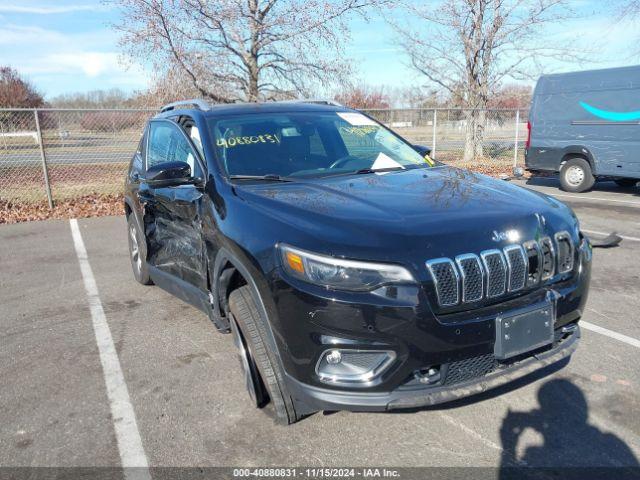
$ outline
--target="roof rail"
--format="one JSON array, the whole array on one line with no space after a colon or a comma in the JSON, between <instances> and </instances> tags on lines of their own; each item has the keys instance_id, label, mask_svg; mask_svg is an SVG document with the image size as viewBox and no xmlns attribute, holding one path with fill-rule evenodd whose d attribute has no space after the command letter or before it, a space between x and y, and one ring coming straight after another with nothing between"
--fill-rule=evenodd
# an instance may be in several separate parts
<instances>
[{"instance_id":1,"label":"roof rail","mask_svg":"<svg viewBox=\"0 0 640 480\"><path fill-rule=\"evenodd\" d=\"M173 110L179 107L188 106L194 107L199 110L206 111L211 109L211 105L206 101L202 99L191 99L187 100L178 101L174 102L161 107L160 112L162 113L168 111Z\"/></svg>"},{"instance_id":2,"label":"roof rail","mask_svg":"<svg viewBox=\"0 0 640 480\"><path fill-rule=\"evenodd\" d=\"M334 100L326 99L295 99L297 100L284 101L283 103L298 103L321 104L334 106L341 107L345 106Z\"/></svg>"}]
</instances>

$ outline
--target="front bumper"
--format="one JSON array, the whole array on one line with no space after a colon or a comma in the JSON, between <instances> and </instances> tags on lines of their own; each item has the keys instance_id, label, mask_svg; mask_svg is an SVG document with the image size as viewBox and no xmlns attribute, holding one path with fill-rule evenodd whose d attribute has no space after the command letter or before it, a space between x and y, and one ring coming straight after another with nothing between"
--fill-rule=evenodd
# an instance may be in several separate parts
<instances>
[{"instance_id":1,"label":"front bumper","mask_svg":"<svg viewBox=\"0 0 640 480\"><path fill-rule=\"evenodd\" d=\"M579 330L567 335L562 331L575 327L584 310L588 295L591 259L590 252L580 250L579 266L574 273L550 284L500 302L464 311L440 314L432 310L424 288L412 286L396 288L393 297L375 297L368 293L340 294L301 284L287 283L278 275L272 285L276 308L271 325L283 365L288 388L301 413L316 411L320 409L385 410L436 404L473 394L505 383L571 354L578 344ZM552 301L555 309L554 344L501 363L495 351L498 318L514 314ZM323 381L318 372L319 358L332 349L361 352L386 351L394 352L394 360L387 369L360 385ZM440 372L440 380L422 383L421 372L430 372L432 367ZM491 362L489 370L484 368L485 361ZM482 362L482 368L477 368L477 362ZM449 374L456 371L453 380Z\"/></svg>"},{"instance_id":2,"label":"front bumper","mask_svg":"<svg viewBox=\"0 0 640 480\"><path fill-rule=\"evenodd\" d=\"M378 411L385 411L429 406L451 401L484 392L521 378L570 356L577 348L581 334L579 327L566 337L560 340L549 349L529 356L499 368L481 377L448 386L423 387L418 389L399 389L389 392L362 392L330 390L302 383L287 374L287 382L290 392L300 410L309 412L323 410Z\"/></svg>"}]
</instances>

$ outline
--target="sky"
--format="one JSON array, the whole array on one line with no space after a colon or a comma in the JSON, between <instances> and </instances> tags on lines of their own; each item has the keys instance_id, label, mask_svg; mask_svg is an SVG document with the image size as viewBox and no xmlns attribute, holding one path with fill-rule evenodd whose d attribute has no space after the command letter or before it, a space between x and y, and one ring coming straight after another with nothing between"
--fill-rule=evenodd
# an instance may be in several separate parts
<instances>
[{"instance_id":1,"label":"sky","mask_svg":"<svg viewBox=\"0 0 640 480\"><path fill-rule=\"evenodd\" d=\"M110 26L121 14L115 7L105 5L99 0L0 0L0 65L9 65L28 78L47 99L65 93L115 88L130 92L147 88L151 73L141 65L124 58L118 44L118 34ZM571 4L579 18L540 31L540 36L560 44L569 41L586 54L581 61L553 61L544 66L546 72L555 72L621 66L640 63L640 55L634 54L638 45L638 23L616 19L615 10L622 0L572 0ZM344 49L354 63L356 80L373 85L401 86L426 85L425 80L417 76L407 65L407 60L394 44L394 32L383 18L375 16L367 22L358 18L351 21L351 39Z\"/></svg>"}]
</instances>

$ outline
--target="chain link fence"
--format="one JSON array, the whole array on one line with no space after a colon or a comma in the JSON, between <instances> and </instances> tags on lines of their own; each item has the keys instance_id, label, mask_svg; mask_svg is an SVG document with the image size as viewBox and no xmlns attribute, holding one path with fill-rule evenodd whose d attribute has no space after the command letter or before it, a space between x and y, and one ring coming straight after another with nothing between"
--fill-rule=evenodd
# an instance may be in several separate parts
<instances>
[{"instance_id":1,"label":"chain link fence","mask_svg":"<svg viewBox=\"0 0 640 480\"><path fill-rule=\"evenodd\" d=\"M145 121L154 114L155 110L94 110L26 109L16 110L0 109L0 204L10 205L45 203L50 208L57 202L81 199L87 196L118 195L122 193L125 173L129 161L138 144ZM412 142L431 146L434 158L453 165L495 175L511 173L514 165L523 163L527 116L526 110L487 110L481 112L481 134L478 149L465 156L465 145L469 144L469 111L461 109L385 109L366 112L393 129Z\"/></svg>"},{"instance_id":2,"label":"chain link fence","mask_svg":"<svg viewBox=\"0 0 640 480\"><path fill-rule=\"evenodd\" d=\"M383 110L365 110L368 114L385 124L413 143L426 145L432 148L432 156L442 162L456 166L494 175L507 174L511 176L514 166L524 166L524 150L527 132L528 110L498 109L476 111L461 109L385 109ZM469 127L475 122L476 127L474 136L474 129Z\"/></svg>"},{"instance_id":3,"label":"chain link fence","mask_svg":"<svg viewBox=\"0 0 640 480\"><path fill-rule=\"evenodd\" d=\"M57 201L74 199L89 195L116 195L122 193L125 172L129 161L138 144L145 122L155 112L148 110L4 110L0 111L0 201L15 203L30 203L47 202L50 207Z\"/></svg>"}]
</instances>

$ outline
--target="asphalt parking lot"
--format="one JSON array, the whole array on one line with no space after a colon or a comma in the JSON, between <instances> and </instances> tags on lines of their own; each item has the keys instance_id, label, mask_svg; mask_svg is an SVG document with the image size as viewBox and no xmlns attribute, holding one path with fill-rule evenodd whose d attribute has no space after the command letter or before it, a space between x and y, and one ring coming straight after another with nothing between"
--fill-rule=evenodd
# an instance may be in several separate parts
<instances>
[{"instance_id":1,"label":"asphalt parking lot","mask_svg":"<svg viewBox=\"0 0 640 480\"><path fill-rule=\"evenodd\" d=\"M124 216L77 220L97 289L97 297L88 297L69 221L37 222L0 226L0 466L121 466L122 431L139 435L143 457L135 458L152 466L350 466L409 467L432 466L533 466L614 467L637 466L640 455L640 267L640 188L625 190L604 183L588 194L575 195L557 191L555 179L531 181L529 187L550 193L574 207L586 232L596 238L615 230L625 238L619 247L595 250L590 300L583 319L582 343L568 365L550 369L503 388L448 405L394 414L321 412L289 427L275 425L269 413L249 407L231 337L217 333L204 315L156 287L144 287L134 282L128 257ZM96 341L92 311L102 307L134 414L134 425L113 414L113 399L105 387L104 359Z\"/></svg>"}]
</instances>

